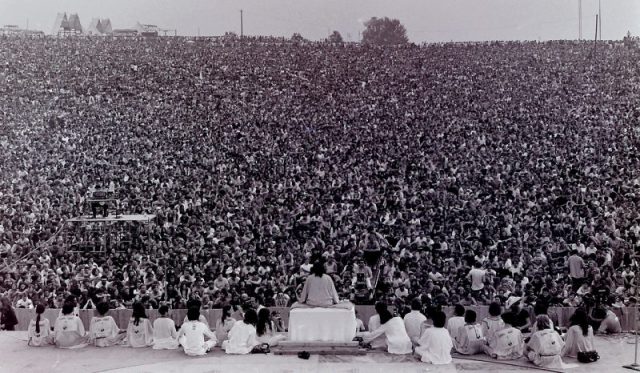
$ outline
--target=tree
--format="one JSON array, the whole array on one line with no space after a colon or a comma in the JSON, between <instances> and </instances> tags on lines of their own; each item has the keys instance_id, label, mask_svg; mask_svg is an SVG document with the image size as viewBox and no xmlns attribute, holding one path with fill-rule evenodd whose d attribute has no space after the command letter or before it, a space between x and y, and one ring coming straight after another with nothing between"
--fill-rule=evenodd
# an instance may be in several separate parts
<instances>
[{"instance_id":1,"label":"tree","mask_svg":"<svg viewBox=\"0 0 640 373\"><path fill-rule=\"evenodd\" d=\"M302 35L298 33L294 33L291 38L292 41L296 43L301 43L306 42L306 40Z\"/></svg>"},{"instance_id":2,"label":"tree","mask_svg":"<svg viewBox=\"0 0 640 373\"><path fill-rule=\"evenodd\" d=\"M369 21L365 22L365 28L363 35L362 42L366 44L381 45L399 45L408 43L408 38L406 34L406 28L396 19L390 19L387 17L382 18L372 17Z\"/></svg>"},{"instance_id":3,"label":"tree","mask_svg":"<svg viewBox=\"0 0 640 373\"><path fill-rule=\"evenodd\" d=\"M327 39L329 43L338 44L343 43L343 38L341 34L338 31L334 30L332 34Z\"/></svg>"}]
</instances>

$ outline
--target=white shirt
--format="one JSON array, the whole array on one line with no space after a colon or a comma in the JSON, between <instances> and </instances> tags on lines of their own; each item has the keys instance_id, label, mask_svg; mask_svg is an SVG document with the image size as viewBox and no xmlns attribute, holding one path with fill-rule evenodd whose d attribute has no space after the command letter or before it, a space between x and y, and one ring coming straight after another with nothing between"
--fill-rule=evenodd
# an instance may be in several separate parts
<instances>
[{"instance_id":1,"label":"white shirt","mask_svg":"<svg viewBox=\"0 0 640 373\"><path fill-rule=\"evenodd\" d=\"M172 319L165 317L160 317L154 321L153 326L153 349L170 349L177 348L177 332L175 328L175 323Z\"/></svg>"},{"instance_id":2,"label":"white shirt","mask_svg":"<svg viewBox=\"0 0 640 373\"><path fill-rule=\"evenodd\" d=\"M403 320L399 317L394 317L372 332L368 332L363 335L363 339L366 343L372 341L380 336L385 335L389 353L396 354L408 354L412 352L412 343L406 331Z\"/></svg>"},{"instance_id":3,"label":"white shirt","mask_svg":"<svg viewBox=\"0 0 640 373\"><path fill-rule=\"evenodd\" d=\"M450 318L447 320L446 328L452 338L454 338L457 333L457 332L460 327L465 325L464 317L459 316L455 316Z\"/></svg>"},{"instance_id":4,"label":"white shirt","mask_svg":"<svg viewBox=\"0 0 640 373\"><path fill-rule=\"evenodd\" d=\"M259 344L255 327L242 321L237 321L228 333L228 340L224 341L222 347L227 354L248 354L253 348Z\"/></svg>"},{"instance_id":5,"label":"white shirt","mask_svg":"<svg viewBox=\"0 0 640 373\"><path fill-rule=\"evenodd\" d=\"M182 325L177 338L181 339L181 344L183 345L185 353L189 355L202 355L206 354L207 350L204 337L208 337L212 341L216 342L216 337L214 333L210 331L208 327L203 323L199 321L188 321Z\"/></svg>"},{"instance_id":6,"label":"white shirt","mask_svg":"<svg viewBox=\"0 0 640 373\"><path fill-rule=\"evenodd\" d=\"M413 310L404 316L404 322L407 333L414 344L417 343L420 337L422 329L422 324L427 320L426 316L419 311Z\"/></svg>"},{"instance_id":7,"label":"white shirt","mask_svg":"<svg viewBox=\"0 0 640 373\"><path fill-rule=\"evenodd\" d=\"M418 343L420 345L416 348L416 352L421 356L421 361L434 364L448 364L452 362L451 351L453 343L448 331L444 328L438 328L434 327L425 330Z\"/></svg>"}]
</instances>

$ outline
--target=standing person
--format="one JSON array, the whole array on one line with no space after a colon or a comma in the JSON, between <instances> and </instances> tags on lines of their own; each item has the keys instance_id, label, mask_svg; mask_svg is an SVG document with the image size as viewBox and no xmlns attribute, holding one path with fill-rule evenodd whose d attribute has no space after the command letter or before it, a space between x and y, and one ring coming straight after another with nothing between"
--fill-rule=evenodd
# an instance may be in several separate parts
<instances>
[{"instance_id":1,"label":"standing person","mask_svg":"<svg viewBox=\"0 0 640 373\"><path fill-rule=\"evenodd\" d=\"M218 344L222 345L223 342L228 339L228 334L231 329L237 320L231 317L231 309L232 309L231 305L225 305L222 309L222 315L220 319L216 321L216 326L215 331Z\"/></svg>"},{"instance_id":2,"label":"standing person","mask_svg":"<svg viewBox=\"0 0 640 373\"><path fill-rule=\"evenodd\" d=\"M484 283L486 272L485 270L481 269L482 265L479 261L475 261L472 268L467 275L467 279L471 280L471 294L474 299L478 300L481 293L484 288Z\"/></svg>"},{"instance_id":3,"label":"standing person","mask_svg":"<svg viewBox=\"0 0 640 373\"><path fill-rule=\"evenodd\" d=\"M364 342L368 342L372 341L378 337L383 335L386 337L387 351L392 354L407 354L412 353L412 343L406 331L403 320L399 317L394 317L389 310L385 309L379 313L380 317L381 326L373 332L367 332L361 333Z\"/></svg>"},{"instance_id":4,"label":"standing person","mask_svg":"<svg viewBox=\"0 0 640 373\"><path fill-rule=\"evenodd\" d=\"M572 282L573 291L577 291L584 282L585 271L584 273L585 265L584 260L579 255L577 250L572 250L568 262L569 272Z\"/></svg>"},{"instance_id":5,"label":"standing person","mask_svg":"<svg viewBox=\"0 0 640 373\"><path fill-rule=\"evenodd\" d=\"M482 332L482 327L476 323L477 315L475 311L471 310L467 310L465 313L465 325L460 327L454 339L455 343L454 344L457 352L466 355L473 355L482 352L485 344L485 339Z\"/></svg>"},{"instance_id":6,"label":"standing person","mask_svg":"<svg viewBox=\"0 0 640 373\"><path fill-rule=\"evenodd\" d=\"M423 323L425 323L427 319L425 315L421 312L422 304L419 298L414 298L411 303L411 312L410 312L404 316L404 322L406 330L414 346L416 345L420 337L422 330Z\"/></svg>"},{"instance_id":7,"label":"standing person","mask_svg":"<svg viewBox=\"0 0 640 373\"><path fill-rule=\"evenodd\" d=\"M502 316L505 326L503 329L495 333L493 338L487 341L487 344L484 348L486 353L490 356L499 360L513 360L522 357L524 352L524 342L522 334L520 330L512 326L514 319L514 315L510 312L505 312Z\"/></svg>"},{"instance_id":8,"label":"standing person","mask_svg":"<svg viewBox=\"0 0 640 373\"><path fill-rule=\"evenodd\" d=\"M87 346L87 338L84 326L80 318L74 315L74 305L71 303L65 303L61 311L63 316L58 317L54 325L54 340L57 347L70 349L81 348Z\"/></svg>"},{"instance_id":9,"label":"standing person","mask_svg":"<svg viewBox=\"0 0 640 373\"><path fill-rule=\"evenodd\" d=\"M172 349L177 349L179 345L178 343L177 334L175 323L172 319L168 317L168 311L169 309L167 305L161 305L158 310L160 317L155 320L153 324L153 350Z\"/></svg>"},{"instance_id":10,"label":"standing person","mask_svg":"<svg viewBox=\"0 0 640 373\"><path fill-rule=\"evenodd\" d=\"M127 328L127 344L131 347L137 348L144 347L148 347L153 345L153 328L151 323L146 314L145 308L142 303L137 302L133 304L133 312Z\"/></svg>"},{"instance_id":11,"label":"standing person","mask_svg":"<svg viewBox=\"0 0 640 373\"><path fill-rule=\"evenodd\" d=\"M49 345L53 343L53 339L51 335L50 324L49 320L46 318L42 318L42 314L43 314L45 310L45 306L39 303L36 307L36 313L37 315L35 320L31 320L28 329L28 346L39 347Z\"/></svg>"},{"instance_id":12,"label":"standing person","mask_svg":"<svg viewBox=\"0 0 640 373\"><path fill-rule=\"evenodd\" d=\"M464 319L465 311L465 307L460 304L456 304L454 308L454 316L450 318L447 322L446 328L453 340L460 326L463 326L465 323Z\"/></svg>"},{"instance_id":13,"label":"standing person","mask_svg":"<svg viewBox=\"0 0 640 373\"><path fill-rule=\"evenodd\" d=\"M228 339L222 343L222 347L227 354L249 354L254 348L260 344L257 339L257 335L256 326L258 319L256 311L252 309L247 309L244 314L244 319L235 323L229 332Z\"/></svg>"},{"instance_id":14,"label":"standing person","mask_svg":"<svg viewBox=\"0 0 640 373\"><path fill-rule=\"evenodd\" d=\"M496 302L494 302L489 305L489 316L483 319L481 325L483 334L486 340L489 340L493 338L496 332L502 330L505 326L504 322L501 317L501 312L502 312L500 304Z\"/></svg>"},{"instance_id":15,"label":"standing person","mask_svg":"<svg viewBox=\"0 0 640 373\"><path fill-rule=\"evenodd\" d=\"M18 322L15 312L8 297L4 296L0 300L0 330L4 330L11 331L15 330L15 326Z\"/></svg>"},{"instance_id":16,"label":"standing person","mask_svg":"<svg viewBox=\"0 0 640 373\"><path fill-rule=\"evenodd\" d=\"M579 352L590 352L595 351L593 341L593 329L589 324L588 316L585 310L579 307L575 312L570 319L570 326L565 337L565 344L562 350L562 356L577 357Z\"/></svg>"},{"instance_id":17,"label":"standing person","mask_svg":"<svg viewBox=\"0 0 640 373\"><path fill-rule=\"evenodd\" d=\"M125 331L120 330L112 316L108 315L109 309L108 303L104 302L100 302L96 307L97 316L93 317L90 322L89 333L89 343L97 347L110 347L119 344L126 336Z\"/></svg>"},{"instance_id":18,"label":"standing person","mask_svg":"<svg viewBox=\"0 0 640 373\"><path fill-rule=\"evenodd\" d=\"M199 321L200 315L200 309L197 307L192 307L188 309L187 315L188 321L182 324L181 328L178 334L178 338L180 345L182 345L186 354L190 356L199 356L204 355L214 347L216 343L216 337L203 322ZM205 337L209 338L209 340L205 341Z\"/></svg>"},{"instance_id":19,"label":"standing person","mask_svg":"<svg viewBox=\"0 0 640 373\"><path fill-rule=\"evenodd\" d=\"M535 328L537 331L532 334L530 339L526 346L526 355L529 360L538 366L563 369L564 367L561 357L562 350L565 344L561 337L551 326L551 319L546 315L537 316Z\"/></svg>"},{"instance_id":20,"label":"standing person","mask_svg":"<svg viewBox=\"0 0 640 373\"><path fill-rule=\"evenodd\" d=\"M450 334L445 328L446 316L443 312L437 311L433 313L432 318L434 327L426 329L418 341L418 347L416 347L415 351L421 358L421 362L430 363L438 365L444 364L448 364L452 362L451 352L453 344Z\"/></svg>"}]
</instances>

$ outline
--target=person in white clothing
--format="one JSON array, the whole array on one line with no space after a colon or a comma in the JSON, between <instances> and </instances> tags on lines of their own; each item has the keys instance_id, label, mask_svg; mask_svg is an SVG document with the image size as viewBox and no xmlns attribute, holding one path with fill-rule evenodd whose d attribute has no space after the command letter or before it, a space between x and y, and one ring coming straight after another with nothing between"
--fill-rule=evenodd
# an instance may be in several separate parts
<instances>
[{"instance_id":1,"label":"person in white clothing","mask_svg":"<svg viewBox=\"0 0 640 373\"><path fill-rule=\"evenodd\" d=\"M204 355L214 347L216 343L216 337L214 333L210 331L208 327L203 323L199 321L200 311L198 307L192 307L188 309L187 315L188 321L182 325L178 335L178 339L183 348L185 353L190 356L199 356ZM209 338L209 340L205 341L205 337Z\"/></svg>"},{"instance_id":2,"label":"person in white clothing","mask_svg":"<svg viewBox=\"0 0 640 373\"><path fill-rule=\"evenodd\" d=\"M71 303L65 303L61 311L63 315L57 318L54 327L54 340L57 347L70 349L81 348L87 346L87 337L85 334L85 329L81 319L77 316L73 315L74 309L74 305Z\"/></svg>"},{"instance_id":3,"label":"person in white clothing","mask_svg":"<svg viewBox=\"0 0 640 373\"><path fill-rule=\"evenodd\" d=\"M465 325L460 327L454 339L455 348L458 353L466 355L474 355L483 352L483 348L486 342L482 332L482 329L480 325L476 323L477 316L475 311L471 310L467 310L465 314Z\"/></svg>"},{"instance_id":4,"label":"person in white clothing","mask_svg":"<svg viewBox=\"0 0 640 373\"><path fill-rule=\"evenodd\" d=\"M278 343L286 338L285 334L276 333L269 309L267 308L263 308L258 311L258 320L256 326L257 338L260 343L265 343L271 346L276 346Z\"/></svg>"},{"instance_id":5,"label":"person in white clothing","mask_svg":"<svg viewBox=\"0 0 640 373\"><path fill-rule=\"evenodd\" d=\"M379 313L380 317L381 326L374 331L361 333L360 335L365 343L372 341L378 337L384 335L386 339L387 347L387 351L392 354L408 354L412 353L413 347L412 343L406 331L403 320L399 317L393 317L390 311L384 309Z\"/></svg>"},{"instance_id":6,"label":"person in white clothing","mask_svg":"<svg viewBox=\"0 0 640 373\"><path fill-rule=\"evenodd\" d=\"M526 346L525 356L535 365L550 368L557 368L564 369L565 365L562 360L560 355L564 346L564 342L559 334L551 328L551 319L546 315L539 315L536 320L536 332L532 333L531 337Z\"/></svg>"},{"instance_id":7,"label":"person in white clothing","mask_svg":"<svg viewBox=\"0 0 640 373\"><path fill-rule=\"evenodd\" d=\"M236 322L228 333L228 340L223 342L222 347L227 354L249 354L254 348L260 344L257 338L256 326L258 317L256 311L252 309L247 309L245 312L243 321Z\"/></svg>"},{"instance_id":8,"label":"person in white clothing","mask_svg":"<svg viewBox=\"0 0 640 373\"><path fill-rule=\"evenodd\" d=\"M578 308L569 320L571 325L568 330L565 337L565 344L560 355L571 357L577 357L578 352L588 352L595 351L593 340L593 329L589 324L588 316L585 310Z\"/></svg>"},{"instance_id":9,"label":"person in white clothing","mask_svg":"<svg viewBox=\"0 0 640 373\"><path fill-rule=\"evenodd\" d=\"M456 304L454 308L454 316L447 320L446 328L453 339L457 333L458 329L465 324L464 318L465 312L465 307L460 304Z\"/></svg>"},{"instance_id":10,"label":"person in white clothing","mask_svg":"<svg viewBox=\"0 0 640 373\"><path fill-rule=\"evenodd\" d=\"M413 310L404 316L404 322L406 330L414 346L415 346L420 338L422 330L423 324L427 319L425 315L421 312L422 304L419 298L414 298L411 304L411 309Z\"/></svg>"},{"instance_id":11,"label":"person in white clothing","mask_svg":"<svg viewBox=\"0 0 640 373\"><path fill-rule=\"evenodd\" d=\"M31 320L28 329L28 345L34 347L40 347L53 344L53 338L50 332L50 321L46 318L42 318L42 314L44 313L45 309L44 305L38 304L36 307L37 316L35 320Z\"/></svg>"},{"instance_id":12,"label":"person in white clothing","mask_svg":"<svg viewBox=\"0 0 640 373\"><path fill-rule=\"evenodd\" d=\"M144 347L148 347L153 345L153 328L151 323L146 314L145 308L141 303L137 302L133 304L133 312L127 328L127 344L131 347L137 348Z\"/></svg>"},{"instance_id":13,"label":"person in white clothing","mask_svg":"<svg viewBox=\"0 0 640 373\"><path fill-rule=\"evenodd\" d=\"M228 334L231 329L236 322L236 320L231 317L231 305L225 305L222 310L222 315L220 319L216 323L216 327L215 331L218 343L219 346L228 338Z\"/></svg>"},{"instance_id":14,"label":"person in white clothing","mask_svg":"<svg viewBox=\"0 0 640 373\"><path fill-rule=\"evenodd\" d=\"M125 331L121 331L113 318L107 314L109 311L109 305L105 302L100 302L96 307L97 316L93 317L91 320L89 330L89 343L97 347L110 347L119 344L126 336Z\"/></svg>"},{"instance_id":15,"label":"person in white clothing","mask_svg":"<svg viewBox=\"0 0 640 373\"><path fill-rule=\"evenodd\" d=\"M383 302L377 302L375 305L376 314L371 316L368 321L367 328L370 333L381 327L380 317L379 313L383 310L387 309L387 305ZM371 347L374 349L381 349L387 347L386 339L384 335L382 335L370 342Z\"/></svg>"},{"instance_id":16,"label":"person in white clothing","mask_svg":"<svg viewBox=\"0 0 640 373\"><path fill-rule=\"evenodd\" d=\"M415 351L421 358L422 362L434 364L438 365L443 364L448 364L452 362L451 352L453 344L450 334L445 328L446 316L442 311L433 312L432 318L434 327L426 329L418 341L418 347L416 347Z\"/></svg>"},{"instance_id":17,"label":"person in white clothing","mask_svg":"<svg viewBox=\"0 0 640 373\"><path fill-rule=\"evenodd\" d=\"M505 324L505 328L495 333L493 338L487 341L487 345L484 346L485 353L494 358L501 360L514 360L523 356L524 352L524 340L521 331L513 326L515 316L511 311L503 313L502 318Z\"/></svg>"},{"instance_id":18,"label":"person in white clothing","mask_svg":"<svg viewBox=\"0 0 640 373\"><path fill-rule=\"evenodd\" d=\"M187 304L187 309L193 308L197 308L200 310L202 306L201 302L197 300L190 300ZM200 314L198 321L202 322L204 324L209 328L211 328L207 319L204 315ZM185 316L183 320L183 324L189 321L187 316Z\"/></svg>"},{"instance_id":19,"label":"person in white clothing","mask_svg":"<svg viewBox=\"0 0 640 373\"><path fill-rule=\"evenodd\" d=\"M160 317L153 322L153 349L157 350L166 349L177 349L179 345L177 338L177 332L175 327L175 323L171 318L167 317L168 311L168 305L161 305L158 310Z\"/></svg>"},{"instance_id":20,"label":"person in white clothing","mask_svg":"<svg viewBox=\"0 0 640 373\"><path fill-rule=\"evenodd\" d=\"M493 339L495 333L505 328L504 322L501 317L502 309L499 303L494 302L489 305L489 317L484 318L481 324L483 335L487 341Z\"/></svg>"}]
</instances>

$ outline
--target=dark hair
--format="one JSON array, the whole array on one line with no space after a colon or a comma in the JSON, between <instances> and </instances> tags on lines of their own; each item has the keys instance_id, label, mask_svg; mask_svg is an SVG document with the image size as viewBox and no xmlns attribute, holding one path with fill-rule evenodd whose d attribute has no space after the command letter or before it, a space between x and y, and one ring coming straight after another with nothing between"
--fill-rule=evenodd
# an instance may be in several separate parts
<instances>
[{"instance_id":1,"label":"dark hair","mask_svg":"<svg viewBox=\"0 0 640 373\"><path fill-rule=\"evenodd\" d=\"M386 310L387 308L387 304L381 301L377 301L375 305L375 310L378 314L379 313L383 310Z\"/></svg>"},{"instance_id":2,"label":"dark hair","mask_svg":"<svg viewBox=\"0 0 640 373\"><path fill-rule=\"evenodd\" d=\"M459 317L464 316L465 312L465 308L464 306L460 304L456 304L454 308L454 315Z\"/></svg>"},{"instance_id":3,"label":"dark hair","mask_svg":"<svg viewBox=\"0 0 640 373\"><path fill-rule=\"evenodd\" d=\"M101 302L96 305L96 309L98 313L102 316L104 316L109 310L109 304L106 302Z\"/></svg>"},{"instance_id":4,"label":"dark hair","mask_svg":"<svg viewBox=\"0 0 640 373\"><path fill-rule=\"evenodd\" d=\"M228 317L229 318L231 315L231 309L232 309L231 305L225 305L222 309L221 323L224 323Z\"/></svg>"},{"instance_id":5,"label":"dark hair","mask_svg":"<svg viewBox=\"0 0 640 373\"><path fill-rule=\"evenodd\" d=\"M439 328L444 328L446 321L446 316L444 312L440 311L435 311L432 316L433 323L434 327Z\"/></svg>"},{"instance_id":6,"label":"dark hair","mask_svg":"<svg viewBox=\"0 0 640 373\"><path fill-rule=\"evenodd\" d=\"M187 317L189 321L195 321L199 320L200 314L200 308L198 307L189 307L187 313Z\"/></svg>"},{"instance_id":7,"label":"dark hair","mask_svg":"<svg viewBox=\"0 0 640 373\"><path fill-rule=\"evenodd\" d=\"M586 311L582 308L578 308L571 317L570 320L570 324L571 326L578 325L582 330L583 336L587 336L588 334L589 326L589 322Z\"/></svg>"},{"instance_id":8,"label":"dark hair","mask_svg":"<svg viewBox=\"0 0 640 373\"><path fill-rule=\"evenodd\" d=\"M138 326L141 318L147 318L146 312L144 307L142 303L136 301L133 305L133 311L132 316L134 319L134 325Z\"/></svg>"},{"instance_id":9,"label":"dark hair","mask_svg":"<svg viewBox=\"0 0 640 373\"><path fill-rule=\"evenodd\" d=\"M477 318L477 315L475 311L471 310L466 310L464 318L465 318L465 323L475 323Z\"/></svg>"},{"instance_id":10,"label":"dark hair","mask_svg":"<svg viewBox=\"0 0 640 373\"><path fill-rule=\"evenodd\" d=\"M164 316L165 315L168 313L169 307L166 305L161 305L158 310L159 314Z\"/></svg>"},{"instance_id":11,"label":"dark hair","mask_svg":"<svg viewBox=\"0 0 640 373\"><path fill-rule=\"evenodd\" d=\"M267 330L271 328L271 322L270 311L266 308L262 308L258 313L256 329L258 337L264 335L267 331Z\"/></svg>"},{"instance_id":12,"label":"dark hair","mask_svg":"<svg viewBox=\"0 0 640 373\"><path fill-rule=\"evenodd\" d=\"M411 303L411 309L414 310L421 310L422 306L422 303L419 298L414 298Z\"/></svg>"},{"instance_id":13,"label":"dark hair","mask_svg":"<svg viewBox=\"0 0 640 373\"><path fill-rule=\"evenodd\" d=\"M248 325L251 325L256 326L258 319L258 317L256 311L250 308L245 310L243 322Z\"/></svg>"},{"instance_id":14,"label":"dark hair","mask_svg":"<svg viewBox=\"0 0 640 373\"><path fill-rule=\"evenodd\" d=\"M379 311L381 325L386 323L388 321L394 317L388 309L385 309L380 312Z\"/></svg>"},{"instance_id":15,"label":"dark hair","mask_svg":"<svg viewBox=\"0 0 640 373\"><path fill-rule=\"evenodd\" d=\"M537 301L534 307L534 314L537 315L544 315L548 313L548 305L546 302L542 301Z\"/></svg>"},{"instance_id":16,"label":"dark hair","mask_svg":"<svg viewBox=\"0 0 640 373\"><path fill-rule=\"evenodd\" d=\"M75 307L74 304L73 304L69 302L65 302L63 305L62 311L63 315L65 315L72 314L74 310Z\"/></svg>"},{"instance_id":17,"label":"dark hair","mask_svg":"<svg viewBox=\"0 0 640 373\"><path fill-rule=\"evenodd\" d=\"M310 271L313 274L318 277L322 277L325 273L325 269L324 264L320 261L315 261Z\"/></svg>"},{"instance_id":18,"label":"dark hair","mask_svg":"<svg viewBox=\"0 0 640 373\"><path fill-rule=\"evenodd\" d=\"M500 304L496 302L492 302L489 306L489 314L492 316L500 316L500 315L502 311L501 306Z\"/></svg>"},{"instance_id":19,"label":"dark hair","mask_svg":"<svg viewBox=\"0 0 640 373\"><path fill-rule=\"evenodd\" d=\"M507 311L501 315L501 317L505 324L510 324L508 325L513 326L514 318L514 316L513 312L509 311Z\"/></svg>"},{"instance_id":20,"label":"dark hair","mask_svg":"<svg viewBox=\"0 0 640 373\"><path fill-rule=\"evenodd\" d=\"M36 311L37 315L35 323L36 330L35 328L36 333L40 333L40 326L39 326L41 318L41 314L45 311L45 306L42 304L38 304L36 307Z\"/></svg>"}]
</instances>

